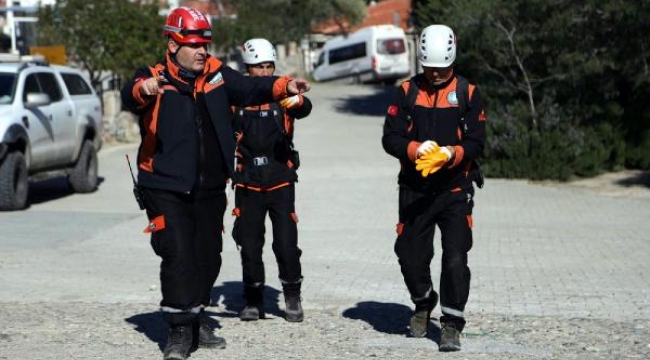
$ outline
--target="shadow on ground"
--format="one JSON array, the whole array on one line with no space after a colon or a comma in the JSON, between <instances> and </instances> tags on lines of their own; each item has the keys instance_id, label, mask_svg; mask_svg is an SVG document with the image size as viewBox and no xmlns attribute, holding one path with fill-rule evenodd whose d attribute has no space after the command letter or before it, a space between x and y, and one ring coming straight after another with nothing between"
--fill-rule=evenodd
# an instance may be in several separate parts
<instances>
[{"instance_id":1,"label":"shadow on ground","mask_svg":"<svg viewBox=\"0 0 650 360\"><path fill-rule=\"evenodd\" d=\"M135 325L134 330L135 330L145 335L150 341L157 343L160 349L162 350L166 344L167 330L167 326L164 321L160 312L151 312L149 313L138 314L125 319L126 322Z\"/></svg>"},{"instance_id":2,"label":"shadow on ground","mask_svg":"<svg viewBox=\"0 0 650 360\"><path fill-rule=\"evenodd\" d=\"M618 180L616 183L620 185L628 187L635 186L644 186L650 189L650 172L646 171L647 172L641 172L632 176L622 179Z\"/></svg>"},{"instance_id":3,"label":"shadow on ground","mask_svg":"<svg viewBox=\"0 0 650 360\"><path fill-rule=\"evenodd\" d=\"M231 281L225 282L221 286L213 287L211 295L211 303L214 306L223 305L225 311L216 314L223 317L238 317L245 304L243 296L243 282ZM278 317L284 317L284 312L280 309L279 304L281 291L267 285L264 290L264 301L265 313L271 315Z\"/></svg>"},{"instance_id":4,"label":"shadow on ground","mask_svg":"<svg viewBox=\"0 0 650 360\"><path fill-rule=\"evenodd\" d=\"M208 317L210 327L214 329L220 329L221 325L216 318L223 317L238 317L245 304L243 297L243 286L242 282L226 282L222 285L213 288L211 294L211 306L206 309L205 313ZM135 326L134 330L143 334L151 341L157 343L162 352L164 348L167 340L167 331L168 327L164 320L161 312L150 312L135 315L125 319L125 321ZM265 286L265 309L266 313L279 317L283 317L284 313L280 309L278 305L281 291L269 286ZM219 308L222 304L224 309Z\"/></svg>"},{"instance_id":5,"label":"shadow on ground","mask_svg":"<svg viewBox=\"0 0 650 360\"><path fill-rule=\"evenodd\" d=\"M28 193L28 204L37 204L57 200L75 194L71 187L66 176L57 176L51 178L34 181L30 181ZM98 189L105 179L103 177L98 177Z\"/></svg>"},{"instance_id":6,"label":"shadow on ground","mask_svg":"<svg viewBox=\"0 0 650 360\"><path fill-rule=\"evenodd\" d=\"M133 329L143 334L151 341L157 344L160 350L163 351L167 341L167 333L168 327L164 320L161 312L149 312L151 313L138 314L125 319L125 321L136 326ZM205 313L208 317L208 324L211 329L220 329L221 327L220 323L215 318L216 313L209 311L205 311ZM197 344L194 344L194 351L195 349Z\"/></svg>"},{"instance_id":7,"label":"shadow on ground","mask_svg":"<svg viewBox=\"0 0 650 360\"><path fill-rule=\"evenodd\" d=\"M384 303L372 301L363 302L357 303L355 307L346 310L341 314L346 318L365 321L376 331L393 335L409 335L409 323L412 312L411 308L402 304L392 303ZM440 341L440 328L435 324L430 321L427 333L427 338L437 343Z\"/></svg>"},{"instance_id":8,"label":"shadow on ground","mask_svg":"<svg viewBox=\"0 0 650 360\"><path fill-rule=\"evenodd\" d=\"M399 88L392 86L371 86L374 91L373 94L367 95L353 95L340 98L335 105L336 111L340 112L349 113L360 115L379 116L384 116L389 105L395 95L395 91Z\"/></svg>"}]
</instances>

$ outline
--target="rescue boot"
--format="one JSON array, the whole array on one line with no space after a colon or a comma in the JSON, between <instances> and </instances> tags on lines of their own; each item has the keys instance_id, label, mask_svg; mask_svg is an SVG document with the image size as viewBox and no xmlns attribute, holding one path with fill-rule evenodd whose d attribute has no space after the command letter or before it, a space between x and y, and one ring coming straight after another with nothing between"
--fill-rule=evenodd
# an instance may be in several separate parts
<instances>
[{"instance_id":1,"label":"rescue boot","mask_svg":"<svg viewBox=\"0 0 650 360\"><path fill-rule=\"evenodd\" d=\"M285 295L285 319L289 322L302 322L304 319L304 314L303 309L301 303L301 299L299 295Z\"/></svg>"},{"instance_id":2,"label":"rescue boot","mask_svg":"<svg viewBox=\"0 0 650 360\"><path fill-rule=\"evenodd\" d=\"M163 360L186 360L192 346L193 336L193 330L191 325L171 325L169 330L167 343L163 353Z\"/></svg>"},{"instance_id":3,"label":"rescue boot","mask_svg":"<svg viewBox=\"0 0 650 360\"><path fill-rule=\"evenodd\" d=\"M254 321L265 318L264 308L263 303L263 285L257 286L251 286L245 285L244 292L244 296L246 303L246 305L240 314L240 319L243 321Z\"/></svg>"},{"instance_id":4,"label":"rescue boot","mask_svg":"<svg viewBox=\"0 0 650 360\"><path fill-rule=\"evenodd\" d=\"M213 329L210 325L208 316L202 311L199 317L199 319L194 325L194 335L197 340L198 347L209 348L215 348L222 349L226 347L226 340L223 338L215 335Z\"/></svg>"},{"instance_id":5,"label":"rescue boot","mask_svg":"<svg viewBox=\"0 0 650 360\"><path fill-rule=\"evenodd\" d=\"M303 309L301 303L301 281L293 283L283 283L283 289L285 300L285 319L289 322L302 322L304 319L304 314Z\"/></svg>"},{"instance_id":6,"label":"rescue boot","mask_svg":"<svg viewBox=\"0 0 650 360\"><path fill-rule=\"evenodd\" d=\"M428 298L423 301L419 303L416 303L415 310L410 320L410 325L409 330L412 337L420 338L426 336L428 327L430 320L430 314L437 304L438 296L436 292L432 290Z\"/></svg>"},{"instance_id":7,"label":"rescue boot","mask_svg":"<svg viewBox=\"0 0 650 360\"><path fill-rule=\"evenodd\" d=\"M460 339L460 333L453 324L449 323L443 323L441 331L441 339L439 347L439 351L444 352L450 352L457 351L461 350Z\"/></svg>"}]
</instances>

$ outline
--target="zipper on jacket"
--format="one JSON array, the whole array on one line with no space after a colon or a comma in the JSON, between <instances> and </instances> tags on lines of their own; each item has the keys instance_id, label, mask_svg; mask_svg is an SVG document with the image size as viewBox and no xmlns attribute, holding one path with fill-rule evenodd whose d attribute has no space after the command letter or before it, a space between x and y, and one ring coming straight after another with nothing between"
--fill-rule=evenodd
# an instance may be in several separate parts
<instances>
[{"instance_id":1,"label":"zipper on jacket","mask_svg":"<svg viewBox=\"0 0 650 360\"><path fill-rule=\"evenodd\" d=\"M199 188L203 187L205 179L204 176L205 154L204 138L203 127L203 120L201 116L197 116L196 121L198 133L199 157L197 166L199 170L198 173L198 186Z\"/></svg>"},{"instance_id":2,"label":"zipper on jacket","mask_svg":"<svg viewBox=\"0 0 650 360\"><path fill-rule=\"evenodd\" d=\"M430 125L431 125L429 121L426 121L426 139L433 139L435 135L435 133L437 129L437 117L438 113L437 104L439 96L439 90L438 88L434 88L435 90L434 95L434 99L432 108L433 112L432 119L431 121L433 125L433 131L431 131Z\"/></svg>"}]
</instances>

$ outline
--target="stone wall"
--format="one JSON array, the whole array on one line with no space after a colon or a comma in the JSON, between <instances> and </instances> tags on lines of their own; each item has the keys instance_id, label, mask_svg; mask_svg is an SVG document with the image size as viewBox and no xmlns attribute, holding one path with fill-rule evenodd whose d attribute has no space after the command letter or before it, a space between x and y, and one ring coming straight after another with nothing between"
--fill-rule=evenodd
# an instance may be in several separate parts
<instances>
[{"instance_id":1,"label":"stone wall","mask_svg":"<svg viewBox=\"0 0 650 360\"><path fill-rule=\"evenodd\" d=\"M103 93L104 115L104 140L107 142L136 142L140 140L139 130L136 116L130 112L121 110L121 100L119 91L106 91Z\"/></svg>"}]
</instances>

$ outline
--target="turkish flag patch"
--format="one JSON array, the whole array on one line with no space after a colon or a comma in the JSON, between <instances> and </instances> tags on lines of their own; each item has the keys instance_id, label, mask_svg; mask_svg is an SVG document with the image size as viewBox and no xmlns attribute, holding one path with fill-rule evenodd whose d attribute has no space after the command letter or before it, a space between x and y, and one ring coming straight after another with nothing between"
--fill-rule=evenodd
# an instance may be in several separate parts
<instances>
[{"instance_id":1,"label":"turkish flag patch","mask_svg":"<svg viewBox=\"0 0 650 360\"><path fill-rule=\"evenodd\" d=\"M398 111L398 107L395 105L390 105L388 108L387 112L390 116L394 116L396 115Z\"/></svg>"},{"instance_id":2,"label":"turkish flag patch","mask_svg":"<svg viewBox=\"0 0 650 360\"><path fill-rule=\"evenodd\" d=\"M484 109L479 115L479 119L478 117L479 122L483 122L486 121L486 115Z\"/></svg>"}]
</instances>

